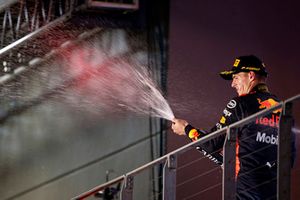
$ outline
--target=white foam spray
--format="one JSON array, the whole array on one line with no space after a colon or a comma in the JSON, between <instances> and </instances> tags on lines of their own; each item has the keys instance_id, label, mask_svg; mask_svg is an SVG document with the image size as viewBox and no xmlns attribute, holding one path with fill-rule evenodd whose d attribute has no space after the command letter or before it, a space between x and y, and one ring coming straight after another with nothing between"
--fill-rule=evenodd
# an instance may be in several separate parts
<instances>
[{"instance_id":1,"label":"white foam spray","mask_svg":"<svg viewBox=\"0 0 300 200\"><path fill-rule=\"evenodd\" d=\"M171 120L175 117L167 101L155 81L152 75L146 66L144 66L134 59L124 56L117 55L119 56L110 57L96 47L90 47L87 49L75 50L68 61L64 64L68 66L68 74L73 77L77 77L73 80L77 82L73 88L69 90L69 94L64 94L66 99L69 101L86 108L95 112L116 112L125 110L137 113L138 114L144 114Z\"/></svg>"}]
</instances>

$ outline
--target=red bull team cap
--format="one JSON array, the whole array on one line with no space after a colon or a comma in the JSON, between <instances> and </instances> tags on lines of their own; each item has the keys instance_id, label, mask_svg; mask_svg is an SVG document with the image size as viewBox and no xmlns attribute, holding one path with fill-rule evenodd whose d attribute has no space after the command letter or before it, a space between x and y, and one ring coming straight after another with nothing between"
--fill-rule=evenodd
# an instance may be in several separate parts
<instances>
[{"instance_id":1,"label":"red bull team cap","mask_svg":"<svg viewBox=\"0 0 300 200\"><path fill-rule=\"evenodd\" d=\"M247 72L252 71L256 73L267 77L268 74L266 70L265 65L259 58L253 55L248 55L246 56L241 56L236 58L233 64L233 65L232 69L228 71L224 71L220 72L220 76L226 80L232 80L232 75L241 72Z\"/></svg>"}]
</instances>

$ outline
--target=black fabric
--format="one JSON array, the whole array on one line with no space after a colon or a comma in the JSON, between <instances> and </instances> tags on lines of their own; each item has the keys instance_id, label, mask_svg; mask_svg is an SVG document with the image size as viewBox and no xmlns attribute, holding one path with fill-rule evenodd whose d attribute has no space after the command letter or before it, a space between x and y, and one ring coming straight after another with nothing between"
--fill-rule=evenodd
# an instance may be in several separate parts
<instances>
[{"instance_id":1,"label":"black fabric","mask_svg":"<svg viewBox=\"0 0 300 200\"><path fill-rule=\"evenodd\" d=\"M266 166L261 168L258 172L254 173L242 174L240 173L237 178L237 180L236 187L237 185L236 199L241 200L276 200L277 198L276 194L277 188L276 190L277 184L277 174L276 167L270 168Z\"/></svg>"}]
</instances>

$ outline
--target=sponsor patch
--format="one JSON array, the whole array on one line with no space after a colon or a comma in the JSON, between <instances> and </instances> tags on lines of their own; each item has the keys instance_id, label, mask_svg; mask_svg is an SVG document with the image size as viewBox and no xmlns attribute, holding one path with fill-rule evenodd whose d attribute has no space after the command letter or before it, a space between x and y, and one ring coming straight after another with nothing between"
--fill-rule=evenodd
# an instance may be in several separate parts
<instances>
[{"instance_id":1,"label":"sponsor patch","mask_svg":"<svg viewBox=\"0 0 300 200\"><path fill-rule=\"evenodd\" d=\"M221 124L225 124L226 120L226 119L223 115L220 121Z\"/></svg>"},{"instance_id":2,"label":"sponsor patch","mask_svg":"<svg viewBox=\"0 0 300 200\"><path fill-rule=\"evenodd\" d=\"M256 122L254 123L258 124L272 127L279 127L279 123L280 117L274 114L272 114L271 118L267 117L262 117L256 118Z\"/></svg>"},{"instance_id":3,"label":"sponsor patch","mask_svg":"<svg viewBox=\"0 0 300 200\"><path fill-rule=\"evenodd\" d=\"M235 100L231 100L227 105L227 108L231 109L236 107L236 103L237 104Z\"/></svg>"},{"instance_id":4,"label":"sponsor patch","mask_svg":"<svg viewBox=\"0 0 300 200\"><path fill-rule=\"evenodd\" d=\"M276 144L277 146L278 142L278 138L277 134L275 137L272 133L271 135L267 135L266 133L261 132L257 132L257 134L256 141L259 142L269 144Z\"/></svg>"},{"instance_id":5,"label":"sponsor patch","mask_svg":"<svg viewBox=\"0 0 300 200\"><path fill-rule=\"evenodd\" d=\"M229 117L233 114L225 108L223 111L223 114L226 116L224 117Z\"/></svg>"},{"instance_id":6,"label":"sponsor patch","mask_svg":"<svg viewBox=\"0 0 300 200\"><path fill-rule=\"evenodd\" d=\"M235 59L235 61L233 65L235 67L237 67L239 65L240 61L240 59Z\"/></svg>"},{"instance_id":7,"label":"sponsor patch","mask_svg":"<svg viewBox=\"0 0 300 200\"><path fill-rule=\"evenodd\" d=\"M223 126L219 123L216 124L217 129L221 129L222 127Z\"/></svg>"},{"instance_id":8,"label":"sponsor patch","mask_svg":"<svg viewBox=\"0 0 300 200\"><path fill-rule=\"evenodd\" d=\"M196 147L197 150L201 151L204 155L206 157L215 163L221 165L219 164L223 164L219 161L214 157L210 154L208 153L204 150L199 147Z\"/></svg>"}]
</instances>

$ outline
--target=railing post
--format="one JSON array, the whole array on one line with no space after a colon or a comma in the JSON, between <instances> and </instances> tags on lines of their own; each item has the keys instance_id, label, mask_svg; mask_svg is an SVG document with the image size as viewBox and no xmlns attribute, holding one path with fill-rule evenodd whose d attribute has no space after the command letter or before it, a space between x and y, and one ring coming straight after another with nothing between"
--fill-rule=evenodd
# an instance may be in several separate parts
<instances>
[{"instance_id":1,"label":"railing post","mask_svg":"<svg viewBox=\"0 0 300 200\"><path fill-rule=\"evenodd\" d=\"M124 182L122 186L121 193L121 198L119 199L124 200L132 200L133 198L133 188L134 180L133 176L130 175L125 177Z\"/></svg>"},{"instance_id":2,"label":"railing post","mask_svg":"<svg viewBox=\"0 0 300 200\"><path fill-rule=\"evenodd\" d=\"M236 158L236 145L237 129L235 128L228 127L227 131L226 132L226 139L224 144L223 161L223 180L222 195L222 199L225 200L236 200L236 184L235 180Z\"/></svg>"},{"instance_id":3,"label":"railing post","mask_svg":"<svg viewBox=\"0 0 300 200\"><path fill-rule=\"evenodd\" d=\"M176 200L176 174L177 160L177 156L175 155L169 155L167 159L164 166L163 171L163 200Z\"/></svg>"},{"instance_id":4,"label":"railing post","mask_svg":"<svg viewBox=\"0 0 300 200\"><path fill-rule=\"evenodd\" d=\"M288 103L284 103L281 117L280 121L278 141L277 164L278 165L277 172L277 199L279 200L283 199L286 200L290 200L290 187L291 165L291 150L292 142L291 144L292 127L294 124L294 120L292 116L292 104L293 103L289 102Z\"/></svg>"}]
</instances>

